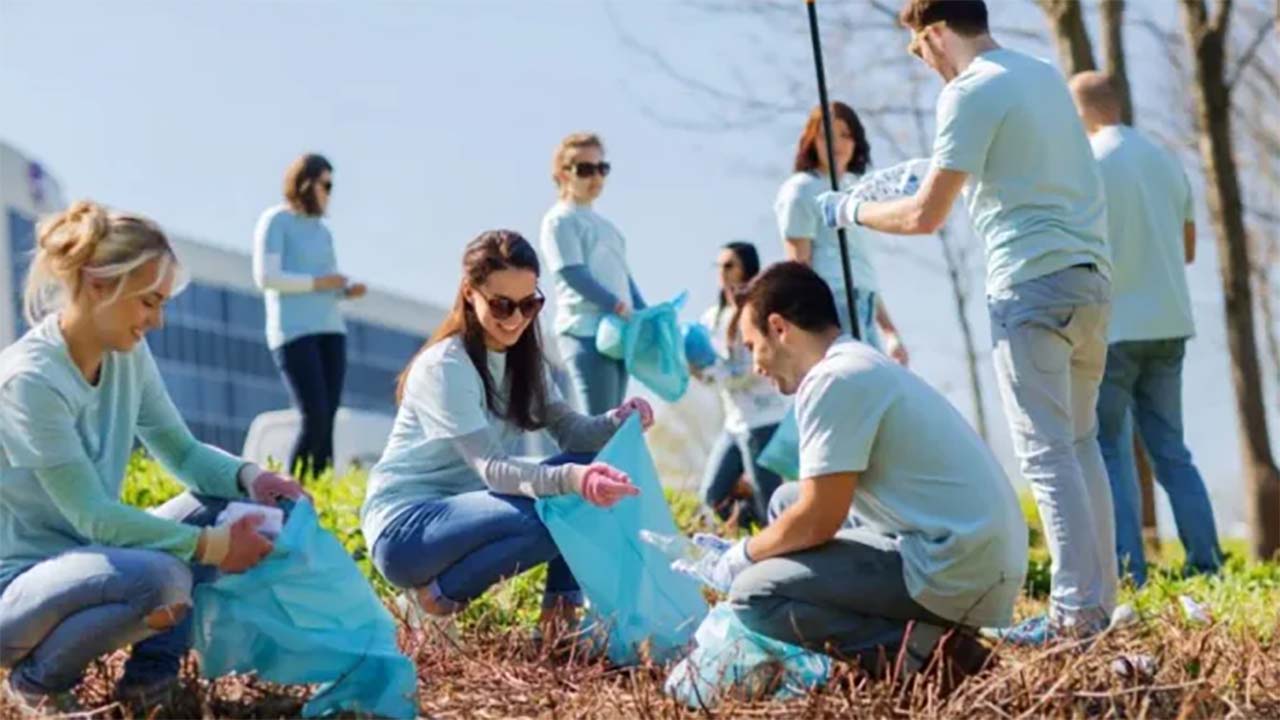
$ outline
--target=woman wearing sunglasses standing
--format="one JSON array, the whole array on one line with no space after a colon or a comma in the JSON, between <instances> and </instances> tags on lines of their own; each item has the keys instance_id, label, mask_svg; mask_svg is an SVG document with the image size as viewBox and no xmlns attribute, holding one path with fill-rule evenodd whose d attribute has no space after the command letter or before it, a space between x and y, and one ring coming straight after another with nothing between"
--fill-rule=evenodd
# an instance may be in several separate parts
<instances>
[{"instance_id":1,"label":"woman wearing sunglasses standing","mask_svg":"<svg viewBox=\"0 0 1280 720\"><path fill-rule=\"evenodd\" d=\"M604 147L598 135L577 132L563 139L553 155L552 178L558 189L558 201L544 216L541 227L541 248L550 271L554 274L557 310L554 327L582 410L597 415L617 405L624 397L628 376L623 362L606 357L596 350L595 337L601 318L612 313L628 319L632 311L646 306L627 265L625 239L616 227L592 208L592 203L601 195L611 166L604 159Z\"/></svg>"},{"instance_id":2,"label":"woman wearing sunglasses standing","mask_svg":"<svg viewBox=\"0 0 1280 720\"><path fill-rule=\"evenodd\" d=\"M792 405L767 379L753 372L751 353L742 343L736 324L738 313L737 295L761 270L757 248L749 242L730 242L723 247L717 260L720 290L717 304L709 308L702 318L702 324L710 331L718 359L714 366L697 372L697 376L717 385L721 398L724 414L724 431L713 448L700 488L702 499L722 520L735 519L738 528L767 525L769 501L781 482L777 474L754 461L770 440ZM744 476L751 487L743 488L740 481Z\"/></svg>"},{"instance_id":3,"label":"woman wearing sunglasses standing","mask_svg":"<svg viewBox=\"0 0 1280 720\"><path fill-rule=\"evenodd\" d=\"M848 334L852 327L848 314L842 261L837 233L826 226L819 214L816 197L830 188L821 107L814 107L799 139L794 162L794 173L780 188L775 203L775 216L788 258L809 265L825 280L833 293L842 330ZM904 366L909 357L879 293L876 273L871 260L867 230L850 226L847 231L849 263L854 286L857 321L862 341L882 350ZM835 163L841 172L841 187L849 188L870 165L870 149L864 129L854 110L842 102L832 102L831 107Z\"/></svg>"},{"instance_id":4,"label":"woman wearing sunglasses standing","mask_svg":"<svg viewBox=\"0 0 1280 720\"><path fill-rule=\"evenodd\" d=\"M367 289L338 272L332 236L323 220L333 189L332 166L322 155L308 154L297 158L286 171L284 183L285 203L266 210L259 219L254 236L253 269L255 283L264 292L267 341L301 418L301 427L289 459L290 470L319 474L333 462L333 422L339 406L346 367L345 325L338 305L339 300L363 297Z\"/></svg>"},{"instance_id":5,"label":"woman wearing sunglasses standing","mask_svg":"<svg viewBox=\"0 0 1280 720\"><path fill-rule=\"evenodd\" d=\"M451 313L401 376L398 394L400 405L387 448L371 472L362 514L362 528L376 568L393 585L406 589L421 610L438 617L456 613L498 581L549 561L543 623L569 622L581 602L580 589L535 510L533 498L574 493L598 506L609 506L638 491L620 471L588 459L608 441L625 418L637 412L646 428L652 423L652 409L637 398L596 417L578 414L559 398L550 379L536 318L545 301L538 287L539 263L535 249L516 232L501 230L482 233L465 247L462 265L462 280ZM525 432L546 429L567 454L540 464L510 457L505 450Z\"/></svg>"}]
</instances>

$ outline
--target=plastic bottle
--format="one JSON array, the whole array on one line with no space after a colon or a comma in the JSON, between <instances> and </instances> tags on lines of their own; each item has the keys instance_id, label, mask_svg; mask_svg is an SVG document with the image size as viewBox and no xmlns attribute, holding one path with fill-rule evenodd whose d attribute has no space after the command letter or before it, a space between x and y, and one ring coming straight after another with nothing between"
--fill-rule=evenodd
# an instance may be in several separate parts
<instances>
[{"instance_id":1,"label":"plastic bottle","mask_svg":"<svg viewBox=\"0 0 1280 720\"><path fill-rule=\"evenodd\" d=\"M642 541L658 549L671 561L684 560L692 564L696 564L710 551L693 543L689 538L682 534L668 535L654 532L647 529L640 529L639 534Z\"/></svg>"}]
</instances>

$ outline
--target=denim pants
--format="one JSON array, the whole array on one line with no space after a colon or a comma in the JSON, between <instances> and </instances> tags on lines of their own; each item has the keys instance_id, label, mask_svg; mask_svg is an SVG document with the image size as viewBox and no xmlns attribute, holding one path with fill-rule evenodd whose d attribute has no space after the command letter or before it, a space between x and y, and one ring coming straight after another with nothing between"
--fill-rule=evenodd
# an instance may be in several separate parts
<instances>
[{"instance_id":1,"label":"denim pants","mask_svg":"<svg viewBox=\"0 0 1280 720\"><path fill-rule=\"evenodd\" d=\"M1098 443L1097 402L1105 365L1110 307L1110 283L1091 266L1076 266L1020 283L988 299L997 379L1022 473L1035 496L1051 558L1050 618L1057 627L1090 632L1104 628L1114 607L1117 584L1114 519L1110 485Z\"/></svg>"},{"instance_id":2,"label":"denim pants","mask_svg":"<svg viewBox=\"0 0 1280 720\"><path fill-rule=\"evenodd\" d=\"M860 340L864 343L883 351L882 339L875 318L878 299L878 293L855 290L854 301L859 320ZM847 300L842 291L837 291L834 296L840 327L844 333L851 335Z\"/></svg>"},{"instance_id":3,"label":"denim pants","mask_svg":"<svg viewBox=\"0 0 1280 720\"><path fill-rule=\"evenodd\" d=\"M273 351L273 355L291 396L292 404L300 412L301 428L290 455L288 468L296 472L301 462L302 470L318 474L333 463L333 437L335 417L340 405L346 367L346 335L339 333L323 333L298 337Z\"/></svg>"},{"instance_id":4,"label":"denim pants","mask_svg":"<svg viewBox=\"0 0 1280 720\"><path fill-rule=\"evenodd\" d=\"M399 514L385 529L374 544L371 562L392 585L406 589L424 587L437 604L456 613L502 579L510 578L543 563L549 563L542 607L551 607L560 603L581 605L582 592L544 524L537 515L533 498L498 494L484 490L424 501ZM546 462L553 465L591 462L587 456L563 454Z\"/></svg>"},{"instance_id":5,"label":"denim pants","mask_svg":"<svg viewBox=\"0 0 1280 720\"><path fill-rule=\"evenodd\" d=\"M1180 540L1185 547L1189 569L1200 572L1216 572L1222 561L1209 495L1184 440L1181 398L1185 339L1113 342L1109 347L1104 378L1098 402L1099 437L1115 503L1117 559L1122 572L1128 571L1139 586L1145 583L1147 575L1141 528L1141 505L1131 438L1134 421L1153 462L1156 479L1168 495Z\"/></svg>"},{"instance_id":6,"label":"denim pants","mask_svg":"<svg viewBox=\"0 0 1280 720\"><path fill-rule=\"evenodd\" d=\"M762 527L769 522L768 510L770 500L781 481L777 474L754 461L772 437L779 424L775 423L751 429L746 436L724 431L713 447L700 487L700 495L704 503L723 520L731 515L732 503L728 501L740 476L745 473L754 490L753 497L740 513L739 522L743 527L753 523Z\"/></svg>"},{"instance_id":7,"label":"denim pants","mask_svg":"<svg viewBox=\"0 0 1280 720\"><path fill-rule=\"evenodd\" d=\"M583 412L590 415L602 414L620 405L625 398L628 377L625 365L622 361L613 359L600 354L596 348L594 337L584 338L568 335L558 335L558 341L574 389L576 406Z\"/></svg>"},{"instance_id":8,"label":"denim pants","mask_svg":"<svg viewBox=\"0 0 1280 720\"><path fill-rule=\"evenodd\" d=\"M21 691L46 694L62 692L76 686L89 662L123 647L134 646L120 683L125 686L147 685L176 676L191 643L191 612L172 628L158 632L146 626L145 617L162 606L191 605L193 583L211 581L218 573L212 566L191 565L163 551L87 545L40 562L11 581L0 595L0 666L11 668L12 683ZM198 526L212 525L227 501L184 494L151 511L154 515Z\"/></svg>"},{"instance_id":9,"label":"denim pants","mask_svg":"<svg viewBox=\"0 0 1280 720\"><path fill-rule=\"evenodd\" d=\"M908 593L903 574L903 562L895 540L847 522L831 541L809 550L763 560L747 568L734 581L728 598L736 614L746 627L772 638L858 661L863 668L878 675L886 672L905 643L904 670L909 673L923 666L939 639L954 625L918 604ZM770 509L774 518L799 497L792 482L775 493Z\"/></svg>"}]
</instances>

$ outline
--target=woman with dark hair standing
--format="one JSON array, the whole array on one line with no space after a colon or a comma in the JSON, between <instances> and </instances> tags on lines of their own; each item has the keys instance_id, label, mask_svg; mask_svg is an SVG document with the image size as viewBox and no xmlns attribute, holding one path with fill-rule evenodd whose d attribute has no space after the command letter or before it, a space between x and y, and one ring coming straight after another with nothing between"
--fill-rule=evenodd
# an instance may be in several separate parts
<instances>
[{"instance_id":1,"label":"woman with dark hair standing","mask_svg":"<svg viewBox=\"0 0 1280 720\"><path fill-rule=\"evenodd\" d=\"M777 474L754 461L789 410L790 402L766 379L753 373L751 354L743 345L736 331L737 295L761 269L756 246L746 242L730 242L722 248L717 261L720 289L718 301L703 316L702 323L709 331L719 359L713 367L696 372L698 376L718 385L724 413L724 430L711 452L699 493L704 501L723 521L734 517L739 527L767 524L767 510L770 498L781 482ZM741 488L739 479L745 477L751 488Z\"/></svg>"},{"instance_id":2,"label":"woman with dark hair standing","mask_svg":"<svg viewBox=\"0 0 1280 720\"><path fill-rule=\"evenodd\" d=\"M793 175L780 187L775 204L775 216L788 258L809 265L826 281L834 296L842 330L850 334L852 326L848 314L842 263L837 233L826 226L819 214L815 198L823 192L830 190L826 143L823 128L821 107L814 107L798 142ZM908 356L878 290L878 281L870 255L867 231L857 227L847 228L848 255L854 288L858 327L862 341L883 351L901 364L907 364ZM842 188L850 187L870 166L870 146L864 129L855 112L844 103L834 101L831 105L834 156Z\"/></svg>"},{"instance_id":3,"label":"woman with dark hair standing","mask_svg":"<svg viewBox=\"0 0 1280 720\"><path fill-rule=\"evenodd\" d=\"M535 249L516 232L501 230L482 233L465 247L462 264L463 277L451 313L401 376L398 396L400 405L387 448L371 472L362 515L362 529L375 567L392 585L409 590L420 609L433 616L454 614L497 582L549 561L543 622L568 621L582 601L579 587L535 510L534 498L575 493L594 504L607 507L638 491L621 471L589 460L610 439L623 420L637 412L646 428L652 423L652 408L638 397L596 417L576 413L559 397L550 379L536 318L545 301L538 285L540 269ZM541 464L510 457L505 449L525 432L546 429L567 454Z\"/></svg>"},{"instance_id":4,"label":"woman with dark hair standing","mask_svg":"<svg viewBox=\"0 0 1280 720\"><path fill-rule=\"evenodd\" d=\"M339 406L346 367L346 328L337 302L362 297L368 289L338 272L332 236L323 220L333 189L333 167L322 155L308 154L297 158L286 171L284 183L285 203L269 208L259 219L254 236L253 269L255 283L264 292L267 341L301 418L301 428L288 462L292 471L319 474L333 462L333 422Z\"/></svg>"}]
</instances>

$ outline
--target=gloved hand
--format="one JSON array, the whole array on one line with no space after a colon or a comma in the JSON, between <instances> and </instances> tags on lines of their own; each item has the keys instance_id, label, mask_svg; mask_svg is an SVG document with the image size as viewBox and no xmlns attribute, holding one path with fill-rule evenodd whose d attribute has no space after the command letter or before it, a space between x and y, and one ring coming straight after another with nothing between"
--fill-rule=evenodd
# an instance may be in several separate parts
<instances>
[{"instance_id":1,"label":"gloved hand","mask_svg":"<svg viewBox=\"0 0 1280 720\"><path fill-rule=\"evenodd\" d=\"M690 577L722 593L728 592L735 577L753 563L746 551L747 538L733 543L715 536L701 533L693 535L693 543L705 551L695 562L680 558L671 564L672 569Z\"/></svg>"},{"instance_id":2,"label":"gloved hand","mask_svg":"<svg viewBox=\"0 0 1280 720\"><path fill-rule=\"evenodd\" d=\"M590 503L598 507L610 507L626 496L634 496L639 494L639 489L631 483L628 476L623 472L603 463L593 463L585 466L577 466L575 474L578 494Z\"/></svg>"},{"instance_id":3,"label":"gloved hand","mask_svg":"<svg viewBox=\"0 0 1280 720\"><path fill-rule=\"evenodd\" d=\"M853 199L847 192L827 191L818 195L814 200L825 225L830 228L835 228L855 224L856 212L860 201Z\"/></svg>"},{"instance_id":4,"label":"gloved hand","mask_svg":"<svg viewBox=\"0 0 1280 720\"><path fill-rule=\"evenodd\" d=\"M298 482L289 477L268 471L259 471L247 484L246 490L250 498L256 502L264 504L277 505L280 499L298 500L303 497L310 497Z\"/></svg>"},{"instance_id":5,"label":"gloved hand","mask_svg":"<svg viewBox=\"0 0 1280 720\"><path fill-rule=\"evenodd\" d=\"M616 424L620 425L634 413L639 413L643 430L648 430L654 422L654 410L648 401L639 397L633 397L628 399L619 406L611 411L610 414Z\"/></svg>"}]
</instances>

